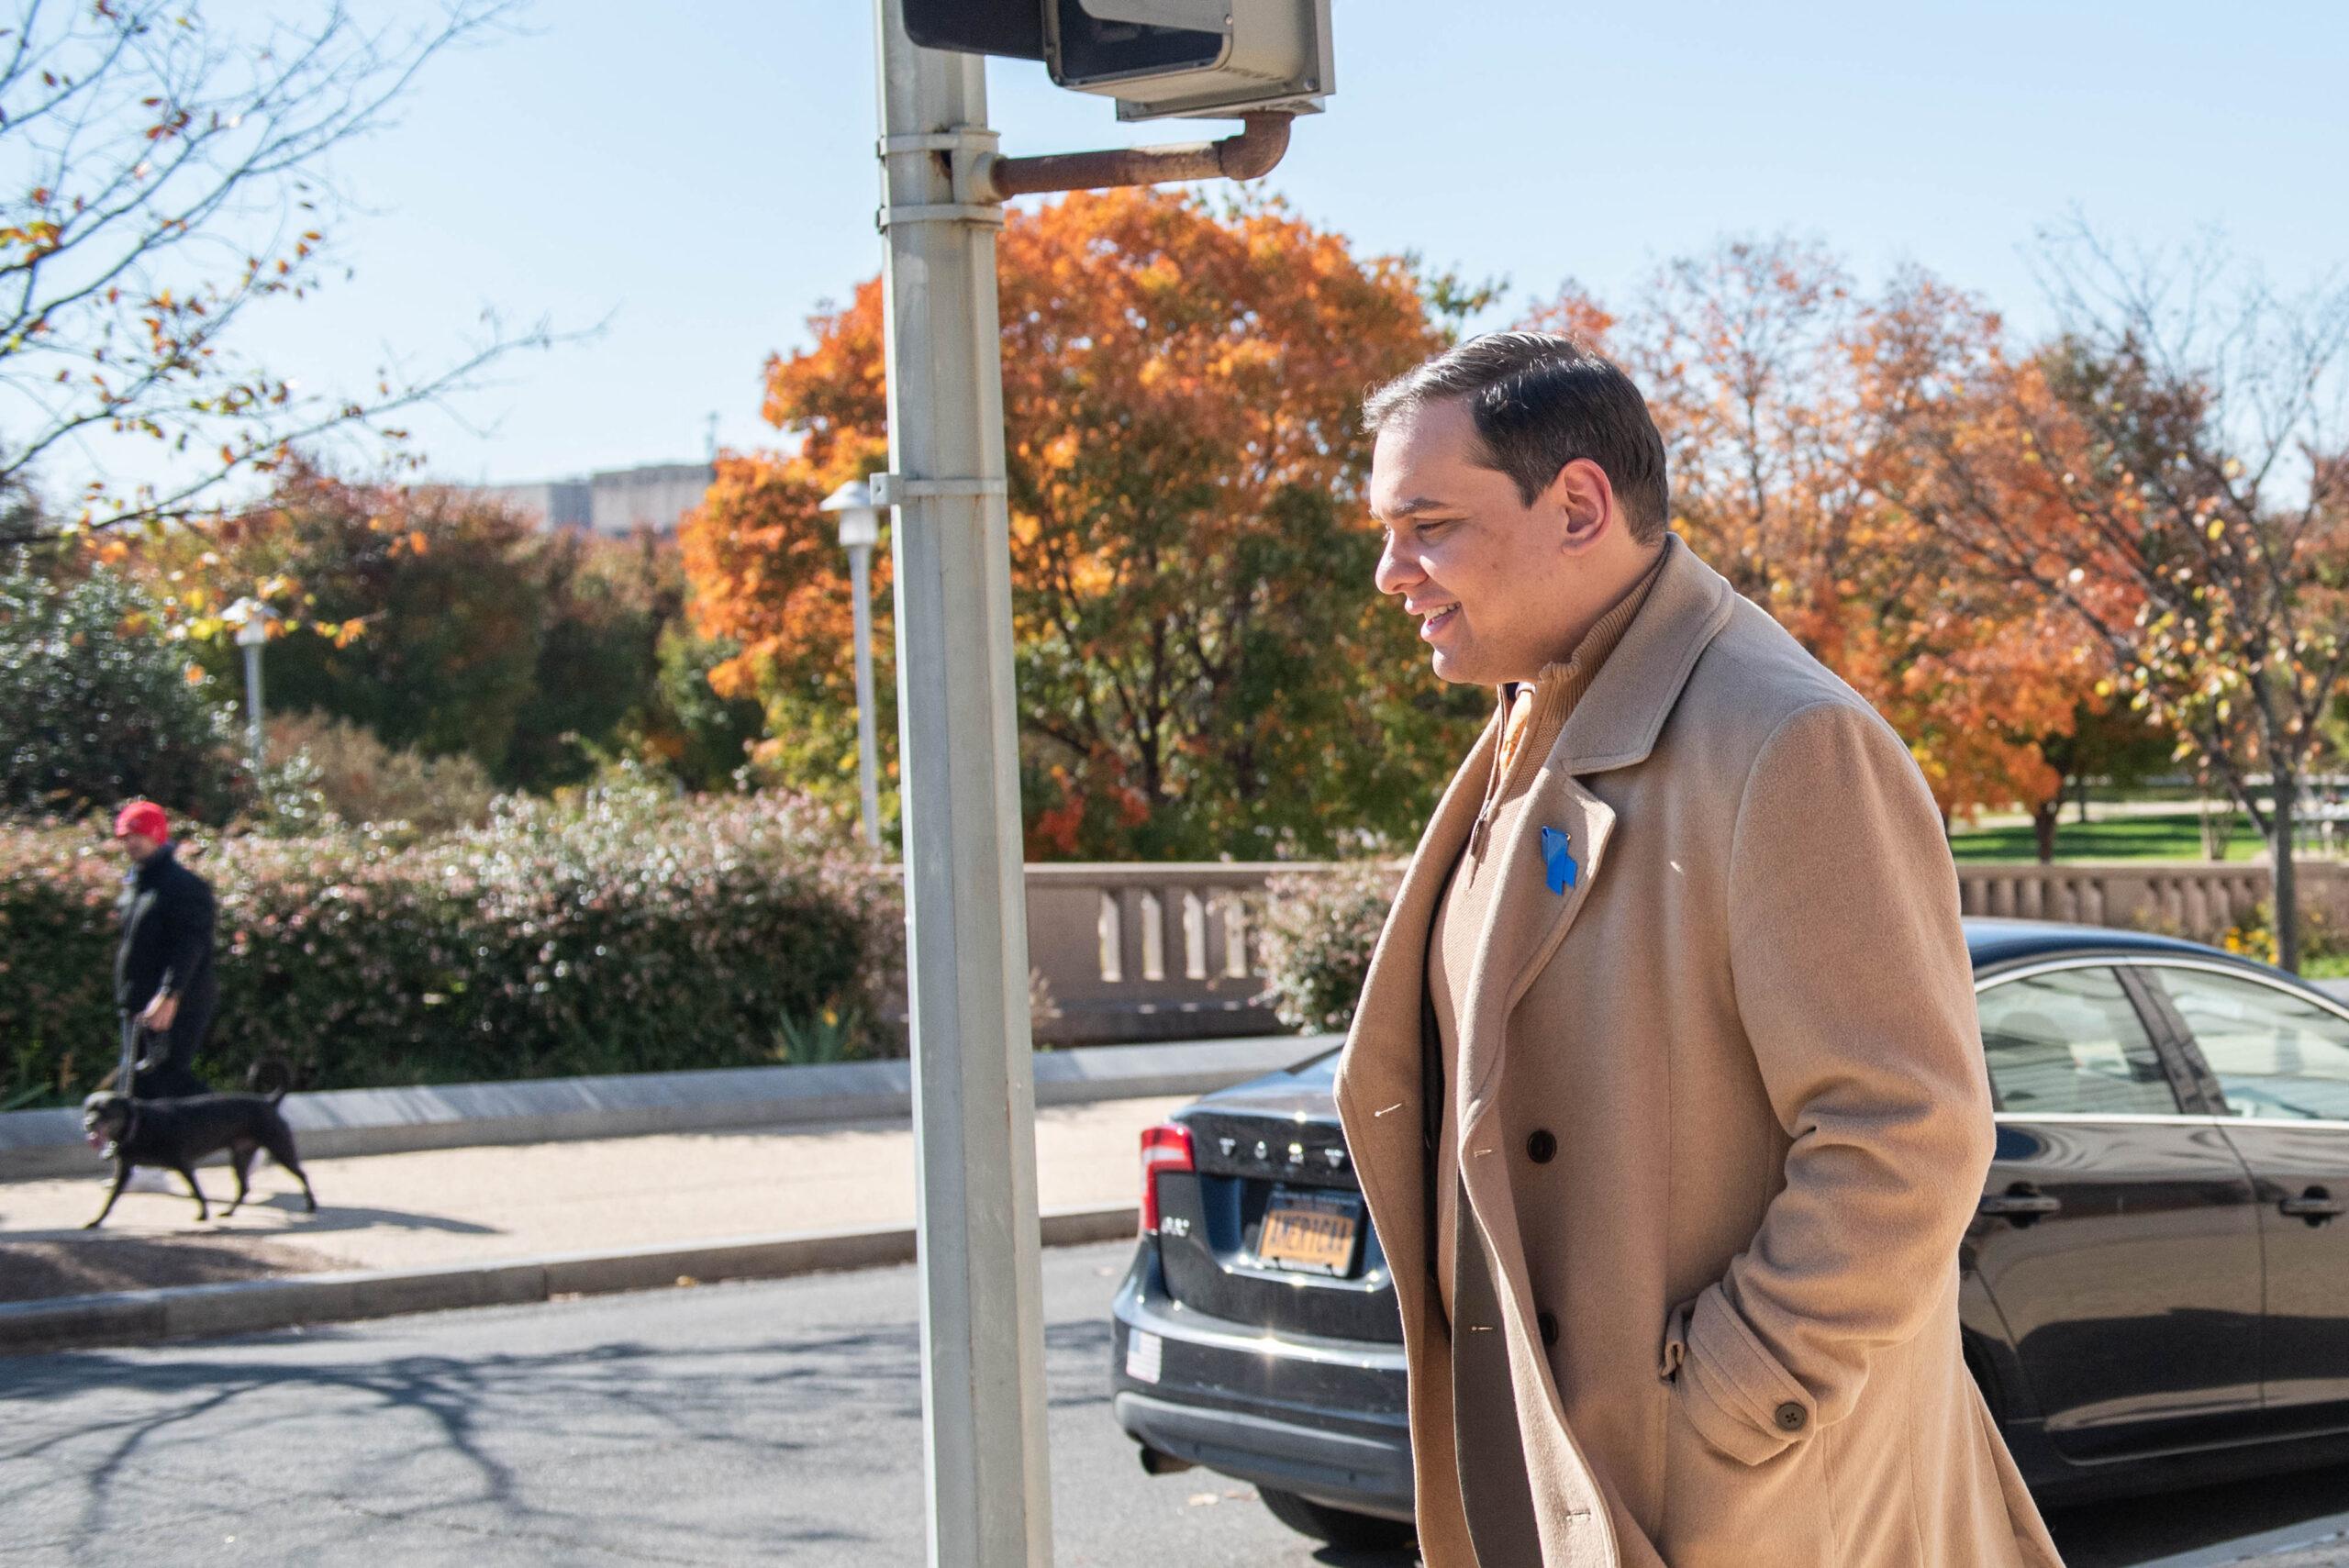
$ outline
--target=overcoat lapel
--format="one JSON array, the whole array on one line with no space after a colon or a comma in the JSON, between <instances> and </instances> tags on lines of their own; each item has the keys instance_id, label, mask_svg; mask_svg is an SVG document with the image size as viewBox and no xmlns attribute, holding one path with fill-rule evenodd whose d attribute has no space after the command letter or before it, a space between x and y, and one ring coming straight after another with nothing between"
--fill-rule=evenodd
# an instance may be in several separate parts
<instances>
[{"instance_id":1,"label":"overcoat lapel","mask_svg":"<svg viewBox=\"0 0 2349 1568\"><path fill-rule=\"evenodd\" d=\"M1425 1232L1421 1017L1428 941L1437 905L1478 813L1498 740L1500 722L1497 714L1462 763L1431 817L1409 863L1372 958L1337 1077L1335 1094L1358 1178L1378 1219L1380 1236L1407 1311L1418 1307L1430 1240Z\"/></svg>"},{"instance_id":2,"label":"overcoat lapel","mask_svg":"<svg viewBox=\"0 0 2349 1568\"><path fill-rule=\"evenodd\" d=\"M1699 561L1676 536L1668 536L1658 577L1645 602L1559 733L1534 780L1498 858L1500 880L1480 931L1463 1011L1461 1045L1466 1116L1473 1117L1497 1083L1508 1014L1563 941L1602 873L1608 842L1619 827L1615 811L1583 784L1580 778L1644 761L1702 651L1728 621L1733 595L1726 581ZM1560 893L1551 891L1541 838L1544 828L1564 832L1576 864L1575 881Z\"/></svg>"},{"instance_id":3,"label":"overcoat lapel","mask_svg":"<svg viewBox=\"0 0 2349 1568\"><path fill-rule=\"evenodd\" d=\"M1486 915L1471 965L1461 1029L1461 1081L1464 1087L1466 1115L1473 1118L1494 1084L1502 1052L1507 1015L1563 939L1597 884L1616 818L1612 809L1556 764L1555 754L1535 777L1506 840L1499 847L1498 883ZM1542 842L1544 828L1564 833L1575 865L1575 882L1553 893Z\"/></svg>"}]
</instances>

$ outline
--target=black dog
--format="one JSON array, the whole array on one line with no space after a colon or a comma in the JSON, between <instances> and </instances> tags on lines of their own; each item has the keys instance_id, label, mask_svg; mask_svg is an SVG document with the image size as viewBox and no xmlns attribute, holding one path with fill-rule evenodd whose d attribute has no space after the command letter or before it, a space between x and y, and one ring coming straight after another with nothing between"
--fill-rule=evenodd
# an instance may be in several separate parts
<instances>
[{"instance_id":1,"label":"black dog","mask_svg":"<svg viewBox=\"0 0 2349 1568\"><path fill-rule=\"evenodd\" d=\"M300 1181L311 1213L317 1206L297 1156L291 1130L278 1107L285 1091L282 1086L271 1095L217 1094L166 1100L136 1100L114 1092L89 1095L83 1108L86 1139L116 1162L115 1181L103 1208L85 1229L100 1226L119 1197L134 1165L176 1169L199 1205L198 1221L209 1218L208 1209L193 1171L197 1161L226 1150L238 1182L237 1196L224 1214L232 1214L247 1196L249 1171L258 1150L266 1150L274 1161Z\"/></svg>"}]
</instances>

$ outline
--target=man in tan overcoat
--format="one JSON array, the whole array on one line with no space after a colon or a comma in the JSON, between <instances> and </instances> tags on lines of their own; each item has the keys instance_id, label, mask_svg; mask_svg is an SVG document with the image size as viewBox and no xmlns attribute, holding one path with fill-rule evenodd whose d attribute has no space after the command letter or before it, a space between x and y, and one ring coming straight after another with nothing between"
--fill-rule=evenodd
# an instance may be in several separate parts
<instances>
[{"instance_id":1,"label":"man in tan overcoat","mask_svg":"<svg viewBox=\"0 0 2349 1568\"><path fill-rule=\"evenodd\" d=\"M1419 619L1439 677L1497 687L1499 707L1430 820L1379 942L1337 1079L1337 1101L1404 1320L1419 1538L1429 1568L2058 1568L2058 1556L1960 1357L1957 1251L1990 1160L1993 1129L1954 870L1935 806L1906 747L1865 702L1669 533L1664 447L1638 391L1616 366L1564 339L1514 332L1470 340L1374 395L1372 508L1388 531L1376 584Z\"/></svg>"}]
</instances>

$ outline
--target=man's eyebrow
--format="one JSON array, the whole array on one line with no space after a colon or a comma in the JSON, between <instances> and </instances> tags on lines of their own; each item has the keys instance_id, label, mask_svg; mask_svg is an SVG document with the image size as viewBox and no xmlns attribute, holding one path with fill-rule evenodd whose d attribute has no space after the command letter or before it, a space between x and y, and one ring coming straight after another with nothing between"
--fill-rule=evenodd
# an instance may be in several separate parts
<instances>
[{"instance_id":1,"label":"man's eyebrow","mask_svg":"<svg viewBox=\"0 0 2349 1568\"><path fill-rule=\"evenodd\" d=\"M1453 509L1451 504L1439 498L1429 496L1417 496L1401 501L1384 510L1374 508L1372 515L1384 522L1417 516L1431 511Z\"/></svg>"}]
</instances>

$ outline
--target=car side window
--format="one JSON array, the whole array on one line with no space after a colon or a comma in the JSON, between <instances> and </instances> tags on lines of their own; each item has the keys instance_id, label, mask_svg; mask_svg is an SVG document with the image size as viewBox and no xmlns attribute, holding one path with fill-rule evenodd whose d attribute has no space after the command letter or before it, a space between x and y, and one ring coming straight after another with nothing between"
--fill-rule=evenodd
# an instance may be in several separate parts
<instances>
[{"instance_id":1,"label":"car side window","mask_svg":"<svg viewBox=\"0 0 2349 1568\"><path fill-rule=\"evenodd\" d=\"M2290 992L2253 980L2173 965L2153 970L2218 1082L2231 1113L2243 1118L2349 1120L2349 1021Z\"/></svg>"},{"instance_id":2,"label":"car side window","mask_svg":"<svg viewBox=\"0 0 2349 1568\"><path fill-rule=\"evenodd\" d=\"M2176 1114L2180 1108L2156 1048L2117 974L2108 967L2057 970L1992 984L1978 995L1977 1005L1986 1055L2001 1109L2021 1114L2115 1115Z\"/></svg>"}]
</instances>

